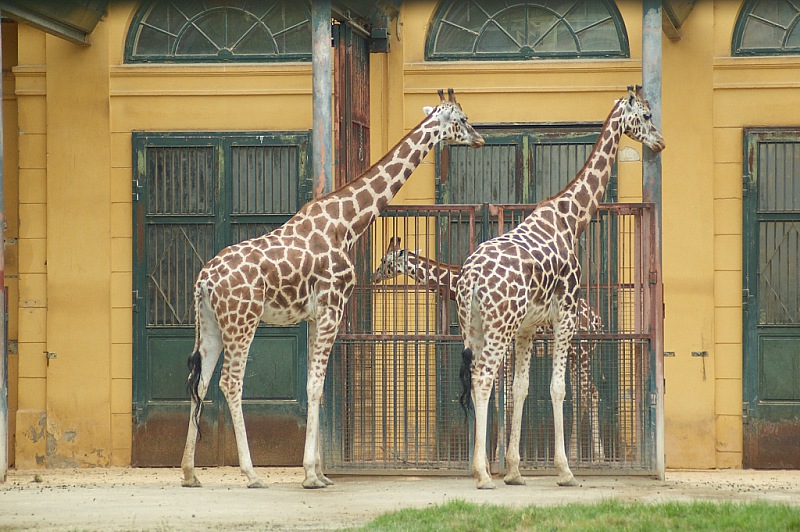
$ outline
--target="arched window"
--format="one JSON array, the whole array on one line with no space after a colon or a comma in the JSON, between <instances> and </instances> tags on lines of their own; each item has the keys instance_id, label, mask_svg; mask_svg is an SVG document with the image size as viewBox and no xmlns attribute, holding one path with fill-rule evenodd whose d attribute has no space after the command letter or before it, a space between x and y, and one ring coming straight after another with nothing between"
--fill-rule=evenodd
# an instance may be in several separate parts
<instances>
[{"instance_id":1,"label":"arched window","mask_svg":"<svg viewBox=\"0 0 800 532\"><path fill-rule=\"evenodd\" d=\"M628 37L621 17L613 2L605 0L575 0L571 1L533 0L500 1L496 0L441 0L431 22L426 44L426 60L521 60L541 58L629 57Z\"/></svg>"},{"instance_id":2,"label":"arched window","mask_svg":"<svg viewBox=\"0 0 800 532\"><path fill-rule=\"evenodd\" d=\"M311 36L310 13L305 1L280 0L256 2L221 0L211 2L200 0L153 0L143 4L134 18L127 36L125 62L190 62L311 61Z\"/></svg>"},{"instance_id":3,"label":"arched window","mask_svg":"<svg viewBox=\"0 0 800 532\"><path fill-rule=\"evenodd\" d=\"M732 55L771 55L800 54L800 2L793 0L749 0L744 3L740 12L735 26L732 44Z\"/></svg>"}]
</instances>

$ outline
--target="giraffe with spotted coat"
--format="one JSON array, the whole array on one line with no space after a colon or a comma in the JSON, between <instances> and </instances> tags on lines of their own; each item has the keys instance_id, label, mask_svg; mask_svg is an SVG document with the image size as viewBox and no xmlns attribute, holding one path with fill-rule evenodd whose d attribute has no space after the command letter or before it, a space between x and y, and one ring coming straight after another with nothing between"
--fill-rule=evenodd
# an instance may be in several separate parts
<instances>
[{"instance_id":1,"label":"giraffe with spotted coat","mask_svg":"<svg viewBox=\"0 0 800 532\"><path fill-rule=\"evenodd\" d=\"M516 358L512 389L513 400L511 429L507 457L506 484L519 485L526 483L519 471L522 406L528 393L529 373L534 334L538 326L553 326L554 342L550 391L554 420L555 444L554 463L558 471L557 485L577 486L565 452L563 408L568 347L576 330L581 271L579 258L576 251L578 239L591 220L605 192L623 133L657 153L665 148L664 139L653 123L649 103L643 98L641 86L628 87L627 96L615 102L583 167L561 192L543 201L518 225L508 232L482 243L464 262L456 291L459 321L464 341L461 376L464 387L461 399L462 407L475 410L475 437L472 469L479 489L495 489L489 469L486 452L487 412L490 394L496 374L512 341L516 343Z\"/></svg>"},{"instance_id":2,"label":"giraffe with spotted coat","mask_svg":"<svg viewBox=\"0 0 800 532\"><path fill-rule=\"evenodd\" d=\"M573 408L581 407L579 411L573 413L568 453L570 461L578 461L578 426L588 408L589 435L591 458L592 462L602 462L605 456L599 427L599 394L591 375L592 359L597 347L597 340L581 340L576 346L574 342L570 343L568 349L568 365L570 373ZM413 279L418 284L448 299L455 300L461 266L437 261L420 255L420 249L415 252L401 247L401 238L396 236L391 238L388 247L371 278L374 284L395 278L400 275L405 275ZM578 298L577 331L592 333L602 332L602 318L588 303L585 298ZM552 326L537 326L536 335L549 335L553 333Z\"/></svg>"},{"instance_id":3,"label":"giraffe with spotted coat","mask_svg":"<svg viewBox=\"0 0 800 532\"><path fill-rule=\"evenodd\" d=\"M189 360L190 419L182 463L183 487L201 486L195 472L194 458L203 401L220 354L224 352L219 384L230 410L237 446L240 468L247 477L249 487L265 487L252 465L242 410L242 389L248 352L259 322L275 325L289 325L309 321L306 433L303 462L305 477L301 485L306 488L323 488L333 483L322 472L320 455L319 410L328 359L344 313L345 306L355 286L355 269L350 257L350 250L399 190L426 155L441 141L480 147L485 142L469 123L450 88L447 99L439 90L440 102L436 107L424 107L426 118L404 136L393 149L356 179L336 190L303 206L290 220L270 233L227 247L204 265L197 277L194 288L196 335L194 350Z\"/></svg>"}]
</instances>

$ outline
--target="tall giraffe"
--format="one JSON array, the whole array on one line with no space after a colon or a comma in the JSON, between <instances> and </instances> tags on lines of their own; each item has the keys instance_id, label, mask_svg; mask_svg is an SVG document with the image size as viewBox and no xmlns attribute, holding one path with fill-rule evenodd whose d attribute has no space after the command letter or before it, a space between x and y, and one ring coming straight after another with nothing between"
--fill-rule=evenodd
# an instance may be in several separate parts
<instances>
[{"instance_id":1,"label":"tall giraffe","mask_svg":"<svg viewBox=\"0 0 800 532\"><path fill-rule=\"evenodd\" d=\"M433 260L401 247L401 237L392 237L386 251L372 277L372 282L377 283L403 275L409 276L419 284L447 298L455 299L461 267ZM585 340L578 343L577 348L571 341L568 347L568 365L570 373L573 408L588 406L589 414L589 433L592 461L603 461L604 453L599 424L599 394L591 375L591 362L598 342ZM595 333L602 331L602 318L588 303L584 298L578 298L576 331ZM578 459L578 427L584 411L583 407L579 412L573 412L572 427L568 449L570 462ZM536 327L536 335L548 335L553 333L552 325Z\"/></svg>"},{"instance_id":2,"label":"tall giraffe","mask_svg":"<svg viewBox=\"0 0 800 532\"><path fill-rule=\"evenodd\" d=\"M513 397L512 426L507 456L508 468L504 480L507 484L525 484L519 469L519 449L523 403L528 393L529 372L534 333L538 326L552 324L555 339L550 390L554 418L555 444L554 463L558 470L557 484L564 486L578 485L569 467L565 449L563 419L567 350L577 326L577 304L581 272L576 249L578 239L592 218L605 192L623 133L656 152L665 149L664 140L651 120L650 106L642 95L640 86L628 87L628 96L616 101L585 164L564 190L538 204L536 209L511 231L482 243L465 261L458 284L456 297L459 319L465 347L462 357L463 407L475 407L475 434L473 466L478 488L491 489L495 487L489 472L485 449L488 401L495 376L512 341L516 341L516 359L512 390Z\"/></svg>"},{"instance_id":3,"label":"tall giraffe","mask_svg":"<svg viewBox=\"0 0 800 532\"><path fill-rule=\"evenodd\" d=\"M242 410L242 389L248 352L260 320L272 325L287 325L309 321L307 394L308 398L306 436L304 450L305 488L322 488L333 483L322 473L320 459L319 410L328 358L355 282L355 270L349 255L354 244L387 205L430 150L440 141L481 147L485 142L469 123L450 88L447 100L439 90L440 102L435 108L425 107L426 118L403 138L379 161L356 179L333 192L306 204L284 225L265 235L225 248L201 269L195 284L196 343L190 360L189 388L192 400L186 444L182 462L183 476L182 485L188 487L201 486L194 471L194 455L203 400L220 353L224 354L219 385L226 399L231 414L237 445L240 469L248 477L249 487L265 487L252 465Z\"/></svg>"}]
</instances>

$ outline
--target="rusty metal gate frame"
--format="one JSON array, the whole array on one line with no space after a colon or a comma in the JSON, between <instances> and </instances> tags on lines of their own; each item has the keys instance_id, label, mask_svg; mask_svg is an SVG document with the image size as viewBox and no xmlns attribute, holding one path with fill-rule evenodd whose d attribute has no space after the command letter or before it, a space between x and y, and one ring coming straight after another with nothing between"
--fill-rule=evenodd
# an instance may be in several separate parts
<instances>
[{"instance_id":1,"label":"rusty metal gate frame","mask_svg":"<svg viewBox=\"0 0 800 532\"><path fill-rule=\"evenodd\" d=\"M369 278L392 236L402 236L401 246L443 263L459 264L482 241L495 236L517 224L535 205L458 205L390 206L372 227L367 245L354 251L358 285L348 306L346 319L331 356L323 409L325 467L332 472L375 474L463 474L469 470L472 430L457 407L457 370L463 345L455 317L455 303L440 291L429 290L405 276L376 285ZM570 465L576 473L658 475L657 414L664 409L657 399L664 393L656 356L657 337L663 329L651 323L660 299L660 268L656 259L655 212L651 203L602 204L582 241L582 296L603 316L604 324L600 332L578 331L573 345L594 345L595 352L591 372L600 395L598 428L585 421L587 407L579 393L565 401L565 437L574 447ZM523 420L522 470L529 474L552 474L552 410L549 399L549 339L537 339L530 388ZM497 381L490 418L490 460L494 472L505 469L505 427L510 419L510 384L501 372ZM600 449L588 442L593 429L600 433ZM578 418L570 425L573 409ZM514 359L511 352L505 368ZM570 431L578 435L570 442Z\"/></svg>"}]
</instances>

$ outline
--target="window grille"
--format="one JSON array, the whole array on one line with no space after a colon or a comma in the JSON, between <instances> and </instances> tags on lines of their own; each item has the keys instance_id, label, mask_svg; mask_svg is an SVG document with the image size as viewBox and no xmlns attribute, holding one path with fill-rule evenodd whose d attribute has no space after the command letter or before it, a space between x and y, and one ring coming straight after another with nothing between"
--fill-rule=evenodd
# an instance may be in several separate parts
<instances>
[{"instance_id":1,"label":"window grille","mask_svg":"<svg viewBox=\"0 0 800 532\"><path fill-rule=\"evenodd\" d=\"M126 62L200 62L204 63L235 62L311 61L311 36L310 13L306 3L281 0L247 3L223 0L210 3L199 0L170 1L156 0L144 3L137 13L129 30L126 45Z\"/></svg>"},{"instance_id":2,"label":"window grille","mask_svg":"<svg viewBox=\"0 0 800 532\"><path fill-rule=\"evenodd\" d=\"M530 0L503 2L492 0L443 0L435 12L426 43L426 60L522 60L540 58L629 57L628 39L622 18L613 2L602 0L564 1Z\"/></svg>"},{"instance_id":3,"label":"window grille","mask_svg":"<svg viewBox=\"0 0 800 532\"><path fill-rule=\"evenodd\" d=\"M744 4L740 12L735 26L732 45L732 55L777 55L800 54L800 2L785 0L748 0Z\"/></svg>"}]
</instances>

